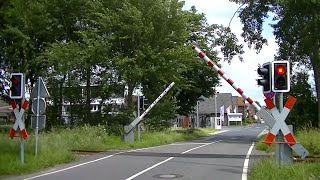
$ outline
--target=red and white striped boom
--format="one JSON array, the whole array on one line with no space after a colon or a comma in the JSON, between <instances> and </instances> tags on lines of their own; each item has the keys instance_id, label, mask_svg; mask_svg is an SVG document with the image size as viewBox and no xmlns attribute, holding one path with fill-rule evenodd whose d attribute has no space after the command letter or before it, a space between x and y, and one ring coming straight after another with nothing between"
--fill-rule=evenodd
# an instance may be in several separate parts
<instances>
[{"instance_id":1,"label":"red and white striped boom","mask_svg":"<svg viewBox=\"0 0 320 180\"><path fill-rule=\"evenodd\" d=\"M194 45L193 44L192 48L197 54L200 58L204 60L208 65L218 72L218 74L230 84L244 99L248 102L258 111L262 108L256 103L248 96L244 93L242 89L237 87L233 81L228 77L227 76L218 66L203 53L199 48Z\"/></svg>"},{"instance_id":2,"label":"red and white striped boom","mask_svg":"<svg viewBox=\"0 0 320 180\"><path fill-rule=\"evenodd\" d=\"M200 58L204 60L208 65L218 72L218 74L224 78L238 93L254 107L257 111L257 115L265 121L268 126L272 129L267 138L265 142L270 144L276 135L279 130L283 131L287 142L292 149L303 159L310 153L300 144L297 144L293 136L284 121L286 117L290 111L295 101L294 97L289 98L289 100L286 104L282 114L279 114L279 111L275 107L271 99L267 99L266 103L269 110L271 111L272 115L264 108L262 108L249 97L244 94L243 90L237 87L231 79L227 77L223 71L211 60L197 47L193 44L192 48L197 54Z\"/></svg>"}]
</instances>

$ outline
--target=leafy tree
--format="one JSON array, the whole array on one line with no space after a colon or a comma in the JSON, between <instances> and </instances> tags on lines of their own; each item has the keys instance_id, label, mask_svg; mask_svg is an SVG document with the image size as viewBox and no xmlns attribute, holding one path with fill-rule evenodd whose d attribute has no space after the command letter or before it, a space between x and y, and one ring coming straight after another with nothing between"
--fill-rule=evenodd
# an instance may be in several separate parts
<instances>
[{"instance_id":1,"label":"leafy tree","mask_svg":"<svg viewBox=\"0 0 320 180\"><path fill-rule=\"evenodd\" d=\"M292 124L295 129L314 127L317 125L317 117L316 119L317 111L316 98L314 97L312 89L309 83L308 84L309 76L307 72L308 71L300 71L302 72L298 72L293 76L291 85L292 89L291 91L293 96L297 98L296 105L295 103L296 108L293 108L290 113L288 119L289 123Z\"/></svg>"},{"instance_id":2,"label":"leafy tree","mask_svg":"<svg viewBox=\"0 0 320 180\"><path fill-rule=\"evenodd\" d=\"M213 87L218 83L217 75L212 69L203 65L190 49L190 44L194 41L200 45L209 56L218 63L216 48L220 47L228 61L236 54L241 54L242 46L235 45L237 40L228 28L217 25L208 25L204 14L198 14L194 7L189 11L182 10L184 3L177 0L125 0L118 2L110 0L97 0L93 1L81 0L31 0L27 1L19 0L9 0L0 3L0 59L14 71L26 72L33 86L37 77L41 75L46 78L50 91L53 106L49 111L52 116L52 122L48 123L54 125L62 121L62 102L70 102L72 106L70 111L72 116L79 116L83 123L91 123L90 103L93 97L100 96L103 100L114 94L119 94L119 87L127 85L129 89L128 106L119 116L120 120L115 126L121 125L128 121L132 107L132 93L134 88L141 86L148 99L154 100L164 88L173 81L177 83L169 95L160 102L157 109L151 114L156 120L170 119L175 113L189 114L201 95L208 96L212 95L214 91ZM198 34L196 39L191 40L190 33ZM79 91L81 85L85 84L85 93ZM97 85L95 91L89 86L93 84ZM79 122L71 120L72 125ZM94 124L100 123L95 120Z\"/></svg>"},{"instance_id":3,"label":"leafy tree","mask_svg":"<svg viewBox=\"0 0 320 180\"><path fill-rule=\"evenodd\" d=\"M251 48L252 44L258 52L267 41L262 35L262 25L264 21L269 15L270 12L274 14L275 24L272 25L277 42L280 48L279 49L276 59L287 59L293 62L298 62L305 65L313 70L317 94L318 126L320 126L320 78L320 37L319 33L320 25L320 15L319 11L320 7L320 1L316 0L306 0L300 1L282 0L278 1L270 0L229 0L239 4L245 5L240 11L239 16L244 26L242 35Z\"/></svg>"},{"instance_id":4,"label":"leafy tree","mask_svg":"<svg viewBox=\"0 0 320 180\"><path fill-rule=\"evenodd\" d=\"M37 62L36 58L44 49L45 44L51 37L48 29L46 25L50 23L50 19L45 11L45 6L36 0L25 1L21 0L9 0L1 3L0 8L0 17L1 21L0 30L0 59L8 68L9 72L25 72L27 80L30 80L32 86L33 86L40 71L38 70L43 68L45 64L44 62ZM32 113L30 108L29 108L28 114Z\"/></svg>"},{"instance_id":5,"label":"leafy tree","mask_svg":"<svg viewBox=\"0 0 320 180\"><path fill-rule=\"evenodd\" d=\"M96 75L105 72L110 63L108 57L108 34L110 34L108 22L109 14L105 10L100 2L100 1L91 2L83 1L68 1L62 6L55 7L53 4L47 5L52 15L52 19L55 19L58 34L56 34L57 42L51 43L39 59L40 61L47 60L47 65L52 72L51 74L51 78L56 79L57 75L61 77L59 86L60 88L59 101L58 107L60 108L64 100L69 101L74 107L78 106L77 114L80 116L83 121L82 123L95 123L91 117L90 106L92 95L91 89L93 84L102 82L97 80ZM85 84L85 101L82 101L83 93L79 94L75 98L74 94L67 93L62 89L67 88L79 88L80 84ZM69 9L68 13L62 14L68 9ZM62 3L58 0L54 3ZM72 11L68 8L72 6ZM104 97L102 92L100 97ZM85 106L81 107L83 102ZM73 112L72 107L70 112Z\"/></svg>"},{"instance_id":6,"label":"leafy tree","mask_svg":"<svg viewBox=\"0 0 320 180\"><path fill-rule=\"evenodd\" d=\"M119 74L120 79L128 85L128 105L132 107L132 90L140 85L142 85L145 91L155 91L161 89L163 85L168 84L176 78L173 73L177 64L177 60L172 60L169 56L174 53L174 50L177 50L185 40L183 39L177 39L186 32L181 32L184 25L181 20L182 16L178 13L181 11L181 5L176 1L160 0L156 1L136 0L125 1L117 12L116 24L113 24L115 39L111 42L114 55L114 66Z\"/></svg>"},{"instance_id":7,"label":"leafy tree","mask_svg":"<svg viewBox=\"0 0 320 180\"><path fill-rule=\"evenodd\" d=\"M204 14L197 14L197 9L193 6L189 11L185 12L188 22L188 30L192 33L187 42L188 44L195 43L200 46L209 58L219 65L221 59L217 57L217 49L220 49L224 56L224 61L228 61L230 63L232 58L237 55L242 62L243 45L238 45L238 40L235 35L231 31L230 29L217 24L208 24ZM184 85L180 93L177 98L180 108L178 112L185 115L190 114L201 96L208 97L213 95L215 90L213 87L216 87L219 83L218 74L214 70L207 66L205 66L198 60L197 62L195 58L189 58L186 56L182 56L184 60L179 60L185 64L184 68L179 75L183 79ZM186 51L182 53L189 55Z\"/></svg>"},{"instance_id":8,"label":"leafy tree","mask_svg":"<svg viewBox=\"0 0 320 180\"><path fill-rule=\"evenodd\" d=\"M44 67L42 62L37 63L35 59L44 49L44 43L50 39L49 30L46 25L50 23L50 19L45 11L45 6L35 0L26 1L20 0L3 1L0 11L1 22L0 37L1 55L4 61L9 67L11 71L16 71L25 72L33 85L39 72L38 70Z\"/></svg>"}]
</instances>

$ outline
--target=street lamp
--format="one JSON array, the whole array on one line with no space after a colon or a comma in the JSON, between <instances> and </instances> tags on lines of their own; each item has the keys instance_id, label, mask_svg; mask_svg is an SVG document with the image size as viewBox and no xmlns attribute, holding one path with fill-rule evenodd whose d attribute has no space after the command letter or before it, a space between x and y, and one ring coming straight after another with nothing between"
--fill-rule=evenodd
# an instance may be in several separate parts
<instances>
[{"instance_id":1,"label":"street lamp","mask_svg":"<svg viewBox=\"0 0 320 180\"><path fill-rule=\"evenodd\" d=\"M215 120L217 116L217 111L218 107L217 109L217 103L216 99L217 97L217 93L218 93L220 92L216 92L215 97Z\"/></svg>"},{"instance_id":2,"label":"street lamp","mask_svg":"<svg viewBox=\"0 0 320 180\"><path fill-rule=\"evenodd\" d=\"M196 124L198 125L196 125L198 129L199 127L199 101L197 101L197 109L196 120Z\"/></svg>"}]
</instances>

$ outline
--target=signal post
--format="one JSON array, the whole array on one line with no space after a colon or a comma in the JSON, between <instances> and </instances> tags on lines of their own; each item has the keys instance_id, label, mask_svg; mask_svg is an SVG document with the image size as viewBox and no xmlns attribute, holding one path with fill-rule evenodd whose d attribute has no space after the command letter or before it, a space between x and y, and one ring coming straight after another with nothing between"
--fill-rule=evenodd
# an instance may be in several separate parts
<instances>
[{"instance_id":1,"label":"signal post","mask_svg":"<svg viewBox=\"0 0 320 180\"><path fill-rule=\"evenodd\" d=\"M274 61L272 62L268 62L263 64L263 66L258 68L257 71L262 78L257 80L257 84L261 86L264 94L267 99L269 105L272 98L275 105L275 100L274 96L277 91L279 94L279 110L276 110L281 112L283 108L283 92L290 92L290 76L289 61ZM280 132L276 134L275 140L276 138L276 160L279 165L292 164L293 158L292 150L288 144L284 143L285 141L282 131L278 131ZM266 144L270 145L274 143L267 139L265 142ZM292 134L293 129L292 125L287 126Z\"/></svg>"},{"instance_id":2,"label":"signal post","mask_svg":"<svg viewBox=\"0 0 320 180\"><path fill-rule=\"evenodd\" d=\"M285 106L284 110L281 110L283 106L283 92L290 92L290 76L289 61L277 61L270 63L266 63L261 67L258 68L258 73L263 78L258 80L258 85L263 85L263 91L267 97L266 102L268 110L262 106L262 108L249 97L238 87L235 84L219 67L202 52L197 46L193 45L192 48L197 55L209 66L216 71L224 79L251 105L258 111L257 114L258 117L262 118L271 129L271 131L268 136L269 138L266 139L266 145L268 140L273 140L274 132L277 134L280 130L285 132L286 141L280 142L288 145L289 143L291 149L301 157L303 160L309 153L302 145L296 142L293 136L288 127L284 122L292 107L295 101L292 100L293 97L288 100ZM281 97L280 102L280 112L275 108L274 104L270 102L273 97L275 92L280 92ZM278 161L279 165L283 165L288 162L283 162L283 157L279 149L278 151ZM268 142L269 145L274 142ZM284 154L284 151L281 152ZM290 157L292 158L292 154Z\"/></svg>"},{"instance_id":3,"label":"signal post","mask_svg":"<svg viewBox=\"0 0 320 180\"><path fill-rule=\"evenodd\" d=\"M11 128L9 136L14 139L16 131L19 130L21 135L20 142L20 163L24 165L24 141L28 136L25 128L24 121L24 117L23 115L26 108L27 108L28 102L25 98L25 81L24 74L22 73L13 73L11 74L10 83L10 87L9 96L11 99L11 104L14 112L15 118L15 122L12 129ZM16 104L16 100L21 101L20 104Z\"/></svg>"}]
</instances>

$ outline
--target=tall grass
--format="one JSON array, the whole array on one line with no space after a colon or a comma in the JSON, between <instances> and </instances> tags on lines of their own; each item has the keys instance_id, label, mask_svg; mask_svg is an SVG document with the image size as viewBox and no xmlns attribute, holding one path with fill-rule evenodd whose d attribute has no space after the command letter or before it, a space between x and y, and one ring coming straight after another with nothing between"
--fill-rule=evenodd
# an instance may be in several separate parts
<instances>
[{"instance_id":1,"label":"tall grass","mask_svg":"<svg viewBox=\"0 0 320 180\"><path fill-rule=\"evenodd\" d=\"M295 163L291 165L280 167L278 165L275 161L275 157L271 157L267 159L262 159L255 163L251 171L250 176L252 180L276 180L280 179L305 180L303 179L310 180L320 180L320 162L312 162L314 163L309 162ZM304 147L310 152L309 156L320 156L320 129L308 129L299 131L295 134L296 140ZM265 145L262 141L265 141L266 135L259 138L256 148L263 151L270 152L274 152L274 145L270 146Z\"/></svg>"},{"instance_id":2,"label":"tall grass","mask_svg":"<svg viewBox=\"0 0 320 180\"><path fill-rule=\"evenodd\" d=\"M299 131L296 133L297 139L302 145L303 146L309 151L310 155L320 155L320 129L307 129Z\"/></svg>"},{"instance_id":3,"label":"tall grass","mask_svg":"<svg viewBox=\"0 0 320 180\"><path fill-rule=\"evenodd\" d=\"M264 151L269 153L274 151L275 149L275 144L270 145L272 146L267 145L264 143L262 142L266 140L267 135L263 135L259 137L257 141L256 148L257 150Z\"/></svg>"},{"instance_id":4,"label":"tall grass","mask_svg":"<svg viewBox=\"0 0 320 180\"><path fill-rule=\"evenodd\" d=\"M295 137L298 143L299 143L309 151L310 155L320 155L320 129L307 129L309 130L304 130L298 131L295 135ZM258 142L255 149L268 152L274 152L275 148L275 144L273 144L270 146L267 145L262 142L266 139L266 135L262 135L264 136L259 137Z\"/></svg>"},{"instance_id":5,"label":"tall grass","mask_svg":"<svg viewBox=\"0 0 320 180\"><path fill-rule=\"evenodd\" d=\"M252 169L251 168L250 179L255 180L281 180L285 179L296 180L319 180L320 178L320 163L299 163L288 166L279 167L276 162L274 158L270 158L268 159L263 159L254 164L253 168Z\"/></svg>"},{"instance_id":6,"label":"tall grass","mask_svg":"<svg viewBox=\"0 0 320 180\"><path fill-rule=\"evenodd\" d=\"M142 132L141 137L141 141L137 143L137 137L135 143L131 144L123 142L121 137L108 135L103 127L96 127L85 126L73 129L53 129L52 131L45 133L43 132L39 134L38 153L37 157L34 156L34 138L33 134L29 132L29 136L27 140L26 139L24 145L25 153L25 164L20 166L19 151L19 138L10 139L8 136L8 132L1 132L0 137L0 177L8 175L17 175L26 173L53 166L59 164L71 162L76 160L79 158L70 150L97 150L101 151L108 150L122 150L127 149L148 147L180 141L190 140L196 138L207 135L209 132L213 132L213 129L185 130L177 131L173 130L165 132Z\"/></svg>"}]
</instances>

